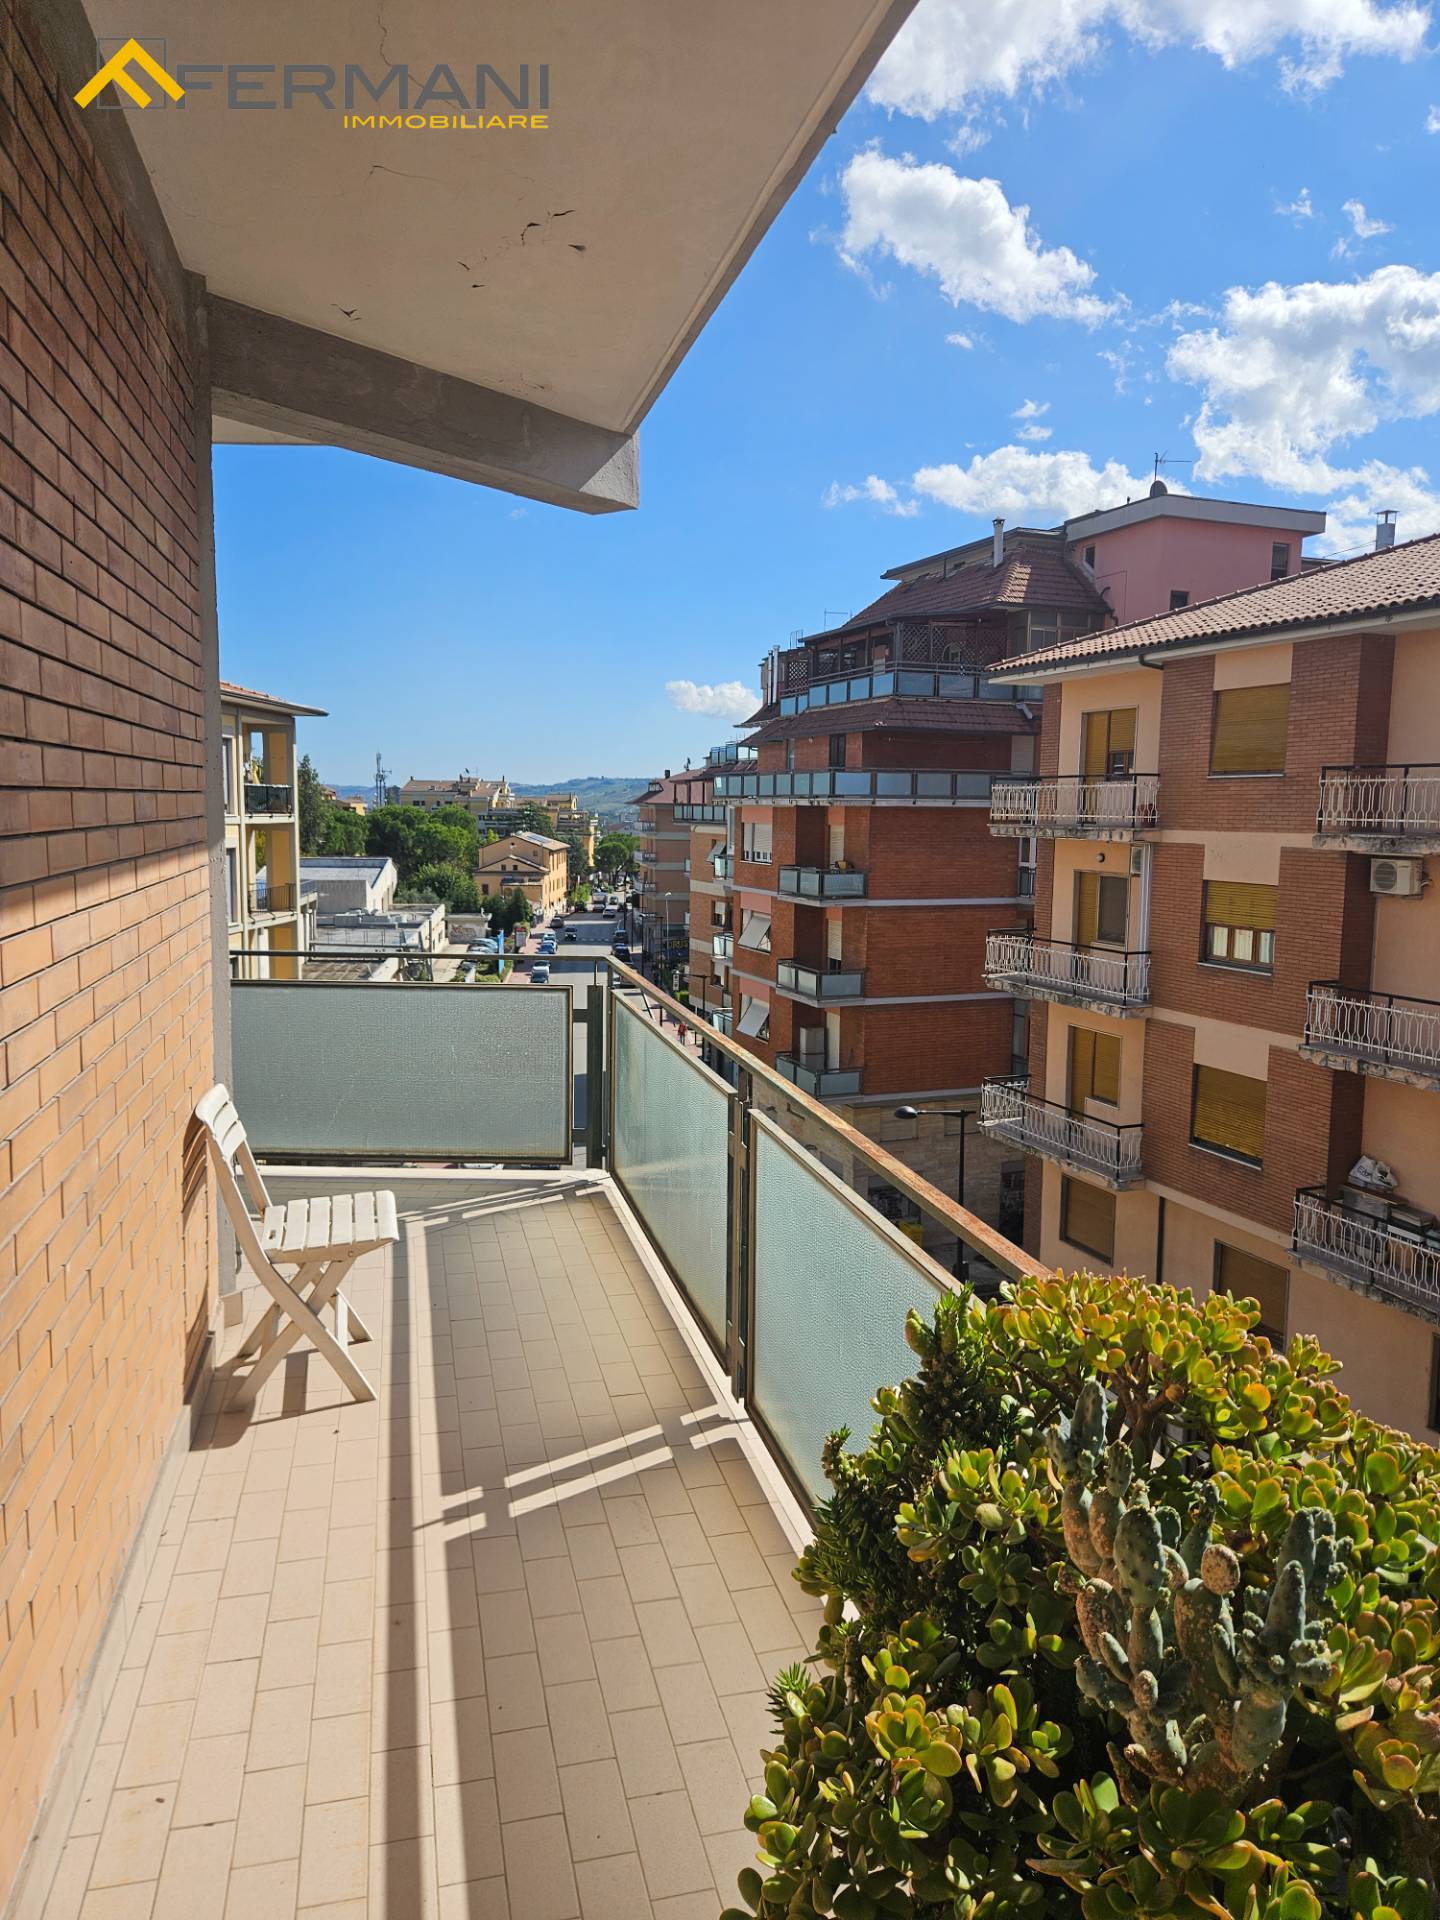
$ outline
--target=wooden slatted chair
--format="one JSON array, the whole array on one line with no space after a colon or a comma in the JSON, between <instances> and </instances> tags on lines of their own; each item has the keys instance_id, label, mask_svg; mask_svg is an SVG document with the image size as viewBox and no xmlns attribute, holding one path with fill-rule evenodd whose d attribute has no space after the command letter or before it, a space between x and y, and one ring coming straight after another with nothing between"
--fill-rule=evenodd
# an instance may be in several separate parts
<instances>
[{"instance_id":1,"label":"wooden slatted chair","mask_svg":"<svg viewBox=\"0 0 1440 1920\"><path fill-rule=\"evenodd\" d=\"M299 1340L307 1336L358 1401L373 1401L377 1395L348 1353L348 1344L368 1341L372 1336L339 1289L355 1259L399 1240L395 1196L387 1189L296 1200L283 1204L272 1203L228 1089L218 1083L197 1103L196 1118L204 1126L222 1197L246 1260L272 1301L240 1346L236 1359L255 1362L233 1392L234 1405L251 1406L266 1380ZM332 1334L319 1316L333 1302L335 1326ZM258 1222L246 1202L246 1192L259 1217Z\"/></svg>"}]
</instances>

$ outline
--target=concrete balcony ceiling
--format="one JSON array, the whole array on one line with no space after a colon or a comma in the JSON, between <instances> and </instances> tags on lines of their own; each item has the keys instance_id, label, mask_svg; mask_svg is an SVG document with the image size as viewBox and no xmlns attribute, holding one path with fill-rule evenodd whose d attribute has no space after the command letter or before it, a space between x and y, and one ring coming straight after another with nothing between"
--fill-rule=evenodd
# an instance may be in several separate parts
<instances>
[{"instance_id":1,"label":"concrete balcony ceiling","mask_svg":"<svg viewBox=\"0 0 1440 1920\"><path fill-rule=\"evenodd\" d=\"M478 11L463 0L385 0L376 13L336 0L252 0L196 9L190 0L150 0L141 28L144 44L193 77L183 102L125 111L86 110L99 139L135 143L183 267L203 276L211 298L217 439L310 441L354 447L594 512L637 504L635 431L908 13L914 0L745 0L679 11L667 0L629 0L622 8L511 0ZM414 104L439 66L448 69L475 121L476 66L489 66L516 92L525 65L536 111L541 67L549 69L546 129L347 129L343 73L357 64L375 84L403 62ZM138 25L125 1L61 1L67 71L94 73L92 35L113 51ZM283 69L334 69L333 106L299 91L284 105ZM229 104L228 68L275 69L245 77L255 110ZM396 113L396 81L378 105L361 89L353 110ZM422 111L458 116L458 101L435 94ZM483 118L516 110L492 85Z\"/></svg>"}]
</instances>

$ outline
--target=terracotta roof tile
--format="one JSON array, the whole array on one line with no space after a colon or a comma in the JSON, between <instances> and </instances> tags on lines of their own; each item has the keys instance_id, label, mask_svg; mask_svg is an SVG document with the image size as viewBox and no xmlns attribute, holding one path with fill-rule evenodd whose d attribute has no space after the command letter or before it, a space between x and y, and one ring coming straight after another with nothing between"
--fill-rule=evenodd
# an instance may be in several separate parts
<instances>
[{"instance_id":1,"label":"terracotta roof tile","mask_svg":"<svg viewBox=\"0 0 1440 1920\"><path fill-rule=\"evenodd\" d=\"M855 615L835 632L848 632L885 621L928 618L1031 607L1070 609L1103 614L1108 608L1092 581L1057 548L1017 546L997 570L987 562L963 566L945 577L924 577L895 587Z\"/></svg>"}]
</instances>

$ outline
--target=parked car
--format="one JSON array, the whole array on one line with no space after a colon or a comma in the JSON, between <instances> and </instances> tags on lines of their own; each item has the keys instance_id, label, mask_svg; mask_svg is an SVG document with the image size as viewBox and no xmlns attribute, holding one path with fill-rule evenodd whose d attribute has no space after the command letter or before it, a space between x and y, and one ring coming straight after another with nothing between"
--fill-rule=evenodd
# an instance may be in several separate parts
<instances>
[{"instance_id":1,"label":"parked car","mask_svg":"<svg viewBox=\"0 0 1440 1920\"><path fill-rule=\"evenodd\" d=\"M530 973L530 984L544 985L550 983L550 967L543 961L537 960L532 966Z\"/></svg>"},{"instance_id":2,"label":"parked car","mask_svg":"<svg viewBox=\"0 0 1440 1920\"><path fill-rule=\"evenodd\" d=\"M578 935L576 931L572 929L567 929L563 936L564 941L569 942L578 942Z\"/></svg>"},{"instance_id":3,"label":"parked car","mask_svg":"<svg viewBox=\"0 0 1440 1920\"><path fill-rule=\"evenodd\" d=\"M631 950L628 942L622 939L616 939L612 945L612 955L617 959L628 962L631 957Z\"/></svg>"}]
</instances>

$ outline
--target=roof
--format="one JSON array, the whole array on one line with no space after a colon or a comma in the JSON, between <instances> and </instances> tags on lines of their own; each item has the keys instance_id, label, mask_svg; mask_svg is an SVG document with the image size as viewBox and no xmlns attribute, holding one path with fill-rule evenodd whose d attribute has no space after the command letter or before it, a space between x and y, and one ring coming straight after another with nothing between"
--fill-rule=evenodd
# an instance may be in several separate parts
<instances>
[{"instance_id":1,"label":"roof","mask_svg":"<svg viewBox=\"0 0 1440 1920\"><path fill-rule=\"evenodd\" d=\"M219 685L223 701L253 707L260 707L297 716L328 717L327 710L312 706L297 704L258 690L222 680Z\"/></svg>"},{"instance_id":2,"label":"roof","mask_svg":"<svg viewBox=\"0 0 1440 1920\"><path fill-rule=\"evenodd\" d=\"M532 831L518 830L508 838L524 841L538 847L550 850L567 851L567 846L564 841Z\"/></svg>"},{"instance_id":3,"label":"roof","mask_svg":"<svg viewBox=\"0 0 1440 1920\"><path fill-rule=\"evenodd\" d=\"M846 732L885 731L903 732L934 731L969 734L1031 734L1037 729L1038 700L1034 709L1037 719L1027 719L1019 703L993 700L985 701L925 700L900 698L855 703L845 706L843 724ZM827 731L826 709L811 713L775 719L759 727L753 738L757 745L784 739L812 736ZM753 764L746 763L729 770L735 772L755 771Z\"/></svg>"},{"instance_id":4,"label":"roof","mask_svg":"<svg viewBox=\"0 0 1440 1920\"><path fill-rule=\"evenodd\" d=\"M379 877L386 867L393 864L388 856L301 856L302 876L319 877L356 877L365 872L370 872Z\"/></svg>"},{"instance_id":5,"label":"roof","mask_svg":"<svg viewBox=\"0 0 1440 1920\"><path fill-rule=\"evenodd\" d=\"M1281 638L1373 618L1384 622L1399 614L1440 608L1440 533L1220 597L1008 660L989 670L992 678L1025 681L1051 670L1078 669L1111 660L1261 637Z\"/></svg>"},{"instance_id":6,"label":"roof","mask_svg":"<svg viewBox=\"0 0 1440 1920\"><path fill-rule=\"evenodd\" d=\"M999 569L986 557L981 563L964 565L944 576L923 577L894 587L832 632L847 633L883 622L1038 607L1070 609L1104 614L1109 607L1083 569L1069 561L1058 547L1018 545L1009 550ZM805 645L832 635L808 636Z\"/></svg>"},{"instance_id":7,"label":"roof","mask_svg":"<svg viewBox=\"0 0 1440 1920\"><path fill-rule=\"evenodd\" d=\"M692 775L653 777L649 786L644 792L633 797L627 804L632 805L675 805L679 797L677 790L683 779L696 776Z\"/></svg>"}]
</instances>

